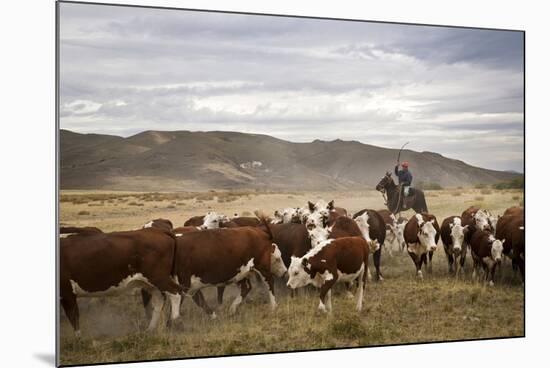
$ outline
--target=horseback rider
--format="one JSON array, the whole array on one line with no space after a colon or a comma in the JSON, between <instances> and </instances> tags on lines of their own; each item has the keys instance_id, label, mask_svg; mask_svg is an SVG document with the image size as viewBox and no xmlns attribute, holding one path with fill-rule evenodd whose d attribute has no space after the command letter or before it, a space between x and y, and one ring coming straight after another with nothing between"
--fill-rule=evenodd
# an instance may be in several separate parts
<instances>
[{"instance_id":1,"label":"horseback rider","mask_svg":"<svg viewBox=\"0 0 550 368\"><path fill-rule=\"evenodd\" d=\"M399 170L399 161L396 166L394 170L395 174L398 178L399 184L403 189L403 194L405 197L409 196L410 188L413 178L411 172L408 170L409 164L407 161L401 163L402 170ZM402 205L405 206L404 200Z\"/></svg>"}]
</instances>

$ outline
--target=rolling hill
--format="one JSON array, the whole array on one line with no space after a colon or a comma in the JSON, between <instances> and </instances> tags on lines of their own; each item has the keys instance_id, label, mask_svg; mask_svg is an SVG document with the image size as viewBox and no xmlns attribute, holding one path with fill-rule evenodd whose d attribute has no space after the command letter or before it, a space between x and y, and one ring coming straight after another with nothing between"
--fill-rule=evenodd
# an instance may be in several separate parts
<instances>
[{"instance_id":1,"label":"rolling hill","mask_svg":"<svg viewBox=\"0 0 550 368\"><path fill-rule=\"evenodd\" d=\"M126 138L109 135L75 133L67 130L60 130L60 185L62 189L99 189L156 191L179 190L240 189L289 190L337 190L373 188L387 170L393 170L398 150L369 145L354 141L315 141L308 143L293 143L265 135L215 131L207 132L173 131L146 131ZM436 183L445 186L466 186L482 183L492 183L510 180L519 175L515 173L482 169L435 153L404 150L401 158L409 160L415 180Z\"/></svg>"}]
</instances>

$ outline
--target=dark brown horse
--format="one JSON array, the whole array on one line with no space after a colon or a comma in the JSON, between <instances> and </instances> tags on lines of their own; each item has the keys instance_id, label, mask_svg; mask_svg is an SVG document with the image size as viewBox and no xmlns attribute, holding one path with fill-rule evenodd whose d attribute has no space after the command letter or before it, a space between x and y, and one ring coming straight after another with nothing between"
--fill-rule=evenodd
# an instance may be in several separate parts
<instances>
[{"instance_id":1,"label":"dark brown horse","mask_svg":"<svg viewBox=\"0 0 550 368\"><path fill-rule=\"evenodd\" d=\"M386 200L386 205L389 211L395 214L412 208L417 213L428 212L428 209L423 191L419 189L414 189L415 192L406 197L404 197L400 186L395 183L390 172L387 172L385 176L380 181L375 189L381 192Z\"/></svg>"}]
</instances>

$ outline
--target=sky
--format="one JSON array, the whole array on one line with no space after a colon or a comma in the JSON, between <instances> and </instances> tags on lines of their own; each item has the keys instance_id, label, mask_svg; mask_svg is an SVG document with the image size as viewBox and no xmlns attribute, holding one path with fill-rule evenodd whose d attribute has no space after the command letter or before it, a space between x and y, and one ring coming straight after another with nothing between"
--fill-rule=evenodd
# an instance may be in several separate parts
<instances>
[{"instance_id":1,"label":"sky","mask_svg":"<svg viewBox=\"0 0 550 368\"><path fill-rule=\"evenodd\" d=\"M523 34L519 32L264 16L60 3L60 127L78 132L130 136L145 130L234 131L265 134L295 142L342 139L397 149L409 140L408 150L437 152L479 167L523 172Z\"/></svg>"}]
</instances>

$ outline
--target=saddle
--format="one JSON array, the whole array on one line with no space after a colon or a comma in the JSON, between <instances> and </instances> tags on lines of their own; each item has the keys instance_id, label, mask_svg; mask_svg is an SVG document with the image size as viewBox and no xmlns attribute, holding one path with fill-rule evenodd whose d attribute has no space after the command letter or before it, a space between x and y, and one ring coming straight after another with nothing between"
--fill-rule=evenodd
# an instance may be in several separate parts
<instances>
[{"instance_id":1,"label":"saddle","mask_svg":"<svg viewBox=\"0 0 550 368\"><path fill-rule=\"evenodd\" d=\"M404 188L403 184L399 184L399 189L401 192L401 208L412 208L413 204L415 203L416 197L416 193L415 189L411 186L409 186L409 191L408 196L405 196L404 192Z\"/></svg>"}]
</instances>

